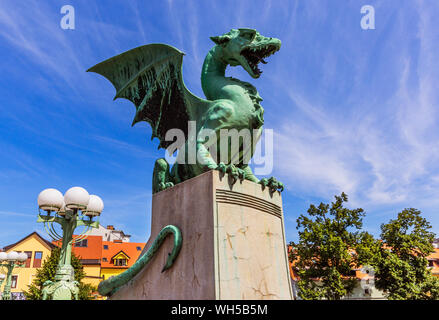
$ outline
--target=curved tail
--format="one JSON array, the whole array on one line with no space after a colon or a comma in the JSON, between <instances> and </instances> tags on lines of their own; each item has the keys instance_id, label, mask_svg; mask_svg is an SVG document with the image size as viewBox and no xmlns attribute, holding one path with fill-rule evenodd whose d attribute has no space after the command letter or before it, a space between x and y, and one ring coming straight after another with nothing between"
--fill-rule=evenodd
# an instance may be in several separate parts
<instances>
[{"instance_id":1,"label":"curved tail","mask_svg":"<svg viewBox=\"0 0 439 320\"><path fill-rule=\"evenodd\" d=\"M143 255L128 269L124 272L116 276L113 276L99 284L98 289L99 294L110 296L116 292L118 288L124 285L135 277L149 262L158 250L168 235L173 234L174 236L174 246L171 253L169 253L166 263L161 271L163 272L172 266L180 251L182 243L182 237L180 229L177 227L172 225L168 225L162 229L147 252Z\"/></svg>"}]
</instances>

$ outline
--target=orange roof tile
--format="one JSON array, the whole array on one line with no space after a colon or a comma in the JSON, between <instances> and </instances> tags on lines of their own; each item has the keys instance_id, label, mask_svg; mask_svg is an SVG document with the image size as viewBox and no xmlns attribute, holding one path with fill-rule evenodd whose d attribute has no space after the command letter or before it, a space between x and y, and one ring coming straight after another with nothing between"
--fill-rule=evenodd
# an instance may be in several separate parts
<instances>
[{"instance_id":1,"label":"orange roof tile","mask_svg":"<svg viewBox=\"0 0 439 320\"><path fill-rule=\"evenodd\" d=\"M101 268L118 268L125 269L131 267L135 263L142 251L146 243L119 242L115 242L103 241L102 244L102 257ZM116 255L121 251L125 253L129 258L127 266L115 266L112 260L112 258ZM104 249L104 246L108 246L108 249ZM103 259L106 258L106 261ZM137 249L140 248L140 250Z\"/></svg>"},{"instance_id":2,"label":"orange roof tile","mask_svg":"<svg viewBox=\"0 0 439 320\"><path fill-rule=\"evenodd\" d=\"M98 259L100 260L102 256L102 237L100 236L93 236L91 235L86 238L87 240L87 247L78 247L74 245L72 247L72 252L81 259ZM53 241L53 243L59 246L61 245L61 241ZM78 237L79 236L75 235L73 237L74 239Z\"/></svg>"}]
</instances>

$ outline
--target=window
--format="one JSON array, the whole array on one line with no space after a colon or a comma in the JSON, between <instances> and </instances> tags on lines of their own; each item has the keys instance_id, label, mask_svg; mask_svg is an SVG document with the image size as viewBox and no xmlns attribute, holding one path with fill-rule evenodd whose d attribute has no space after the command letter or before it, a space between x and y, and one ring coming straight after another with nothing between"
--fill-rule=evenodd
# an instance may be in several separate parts
<instances>
[{"instance_id":1,"label":"window","mask_svg":"<svg viewBox=\"0 0 439 320\"><path fill-rule=\"evenodd\" d=\"M11 282L11 288L15 288L17 287L17 283L18 277L19 276L15 275L13 277L12 275Z\"/></svg>"},{"instance_id":2,"label":"window","mask_svg":"<svg viewBox=\"0 0 439 320\"><path fill-rule=\"evenodd\" d=\"M102 260L103 262L107 262L107 258L104 257Z\"/></svg>"},{"instance_id":3,"label":"window","mask_svg":"<svg viewBox=\"0 0 439 320\"><path fill-rule=\"evenodd\" d=\"M364 294L366 295L370 295L371 294L370 289L365 289Z\"/></svg>"},{"instance_id":4,"label":"window","mask_svg":"<svg viewBox=\"0 0 439 320\"><path fill-rule=\"evenodd\" d=\"M37 268L41 267L42 253L43 252L37 251L36 251L34 256L34 260L33 267L36 268Z\"/></svg>"},{"instance_id":5,"label":"window","mask_svg":"<svg viewBox=\"0 0 439 320\"><path fill-rule=\"evenodd\" d=\"M138 246L136 247L137 251L141 251L141 247Z\"/></svg>"},{"instance_id":6,"label":"window","mask_svg":"<svg viewBox=\"0 0 439 320\"><path fill-rule=\"evenodd\" d=\"M25 262L25 267L28 268L30 267L32 255L32 251L25 251L26 255L27 253L28 258Z\"/></svg>"},{"instance_id":7,"label":"window","mask_svg":"<svg viewBox=\"0 0 439 320\"><path fill-rule=\"evenodd\" d=\"M115 259L114 261L114 265L117 266L126 266L127 264L127 259Z\"/></svg>"},{"instance_id":8,"label":"window","mask_svg":"<svg viewBox=\"0 0 439 320\"><path fill-rule=\"evenodd\" d=\"M434 267L434 261L433 260L429 260L428 262L428 266L430 267Z\"/></svg>"},{"instance_id":9,"label":"window","mask_svg":"<svg viewBox=\"0 0 439 320\"><path fill-rule=\"evenodd\" d=\"M88 247L88 240L86 239L84 239L80 241L75 243L75 247Z\"/></svg>"},{"instance_id":10,"label":"window","mask_svg":"<svg viewBox=\"0 0 439 320\"><path fill-rule=\"evenodd\" d=\"M108 250L108 245L105 245L103 246L104 250Z\"/></svg>"}]
</instances>

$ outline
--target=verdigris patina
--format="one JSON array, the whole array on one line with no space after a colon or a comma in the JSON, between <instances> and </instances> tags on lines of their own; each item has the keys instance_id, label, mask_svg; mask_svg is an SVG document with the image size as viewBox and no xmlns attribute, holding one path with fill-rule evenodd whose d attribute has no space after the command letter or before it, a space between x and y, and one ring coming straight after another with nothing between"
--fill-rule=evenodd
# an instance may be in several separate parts
<instances>
[{"instance_id":1,"label":"verdigris patina","mask_svg":"<svg viewBox=\"0 0 439 320\"><path fill-rule=\"evenodd\" d=\"M183 154L178 157L185 160L176 162L171 169L164 157L156 161L153 177L153 194L210 170L219 170L224 173L228 173L234 183L239 179L245 179L261 184L272 192L284 190L283 184L272 177L259 180L253 173L247 162L243 160L245 155L252 157L254 153L254 148L245 148L241 144L234 155L229 142L225 145L220 143L221 129L234 130L248 129L251 134L252 141L257 141L262 133L263 117L264 110L260 104L262 100L254 86L249 83L225 76L226 66L242 66L252 78L259 78L262 72L258 67L259 62L266 63L264 59L280 49L281 43L279 39L261 36L255 29L242 28L233 30L220 36L210 37L215 45L207 54L202 68L201 83L206 99L198 98L186 88L182 76L182 65L183 53L177 49L164 44L150 44L133 49L100 63L88 70L103 75L114 85L117 91L115 98L125 98L133 102L136 107L136 112L133 125L140 121L147 121L152 126L152 138L157 137L160 141L159 148L168 148L177 141L167 139L166 134L172 129L179 129L188 137L190 136L188 122L195 122L196 141L188 139L175 147ZM214 132L216 139L216 158L212 157L206 136L198 134L207 130ZM191 149L198 156L192 164L189 160ZM222 157L221 153L227 152L227 156ZM216 159L226 159L222 163ZM192 142L196 149L190 147Z\"/></svg>"},{"instance_id":2,"label":"verdigris patina","mask_svg":"<svg viewBox=\"0 0 439 320\"><path fill-rule=\"evenodd\" d=\"M158 192L210 170L218 170L229 175L233 184L239 179L245 179L258 183L274 192L283 190L283 184L272 177L259 180L250 169L248 161L254 154L254 142L257 142L262 132L264 110L260 104L262 100L255 87L249 83L224 75L227 66L241 66L254 78L259 78L262 72L258 67L259 62L266 63L264 59L279 50L281 45L280 40L262 36L255 30L242 28L233 30L220 36L210 38L216 44L207 54L202 68L201 83L206 99L198 98L186 88L182 76L182 67L183 53L177 49L164 44L150 44L133 49L98 64L88 70L103 75L116 87L115 98L126 98L136 105L136 112L133 124L142 121L148 122L152 128L152 138L157 137L160 141L159 148L169 148L173 152L172 145L179 153L177 161L171 169L167 161L163 158L156 161L153 176L153 193ZM102 295L112 295L118 288L132 280L150 261L167 236L173 234L174 238L174 247L163 270L171 267L181 248L182 236L179 228L170 224L162 229L146 253L141 256L136 263L125 272L100 283L98 290ZM252 142L250 146L245 144L245 139L238 140L238 147L233 147L232 139L228 136L225 145L221 139L224 130L248 131ZM185 137L182 141L178 139L169 139L169 133L174 130L179 130ZM201 132L213 132L213 140Z\"/></svg>"},{"instance_id":3,"label":"verdigris patina","mask_svg":"<svg viewBox=\"0 0 439 320\"><path fill-rule=\"evenodd\" d=\"M131 280L149 263L168 235L174 234L174 245L172 250L169 254L166 263L161 271L163 272L172 266L180 251L182 243L182 237L180 229L176 226L168 225L162 229L148 250L126 271L116 276L113 276L106 280L101 282L98 287L98 292L102 295L106 295L110 296L116 292L118 288L129 282Z\"/></svg>"}]
</instances>

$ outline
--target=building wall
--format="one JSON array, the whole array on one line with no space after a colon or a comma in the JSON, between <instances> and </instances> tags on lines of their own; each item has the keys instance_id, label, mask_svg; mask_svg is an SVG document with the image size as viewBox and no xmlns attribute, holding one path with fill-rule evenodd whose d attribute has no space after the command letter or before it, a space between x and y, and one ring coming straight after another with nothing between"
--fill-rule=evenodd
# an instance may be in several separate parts
<instances>
[{"instance_id":1,"label":"building wall","mask_svg":"<svg viewBox=\"0 0 439 320\"><path fill-rule=\"evenodd\" d=\"M87 234L89 235L98 236L102 237L102 240L112 242L116 240L116 241L129 242L131 237L130 235L126 235L123 231L119 230L115 230L112 226L107 226L107 228L106 228L99 224L99 228L94 228L88 231Z\"/></svg>"},{"instance_id":2,"label":"building wall","mask_svg":"<svg viewBox=\"0 0 439 320\"><path fill-rule=\"evenodd\" d=\"M18 276L17 281L17 288L11 288L11 293L16 293L26 291L36 275L37 268L32 267L34 264L35 252L38 251L42 252L41 266L46 258L49 256L51 251L48 246L44 245L38 238L36 235L32 235L32 236L17 244L13 247L9 248L6 252L14 251L18 252L31 251L32 255L29 268L21 267L17 267L13 269L12 275ZM7 272L3 267L2 274ZM3 284L3 286L6 282L6 279Z\"/></svg>"},{"instance_id":3,"label":"building wall","mask_svg":"<svg viewBox=\"0 0 439 320\"><path fill-rule=\"evenodd\" d=\"M82 279L82 282L86 284L90 284L96 287L97 287L102 280L101 278L100 271L100 265L83 265L86 276Z\"/></svg>"},{"instance_id":4,"label":"building wall","mask_svg":"<svg viewBox=\"0 0 439 320\"><path fill-rule=\"evenodd\" d=\"M386 300L386 298L381 291L374 287L373 282L369 282L369 284L366 284L367 286L361 284L361 280L359 278L356 286L351 294L343 298L343 300ZM301 300L298 294L297 281L292 280L293 285L294 299ZM367 287L369 291L369 294L366 293L365 290ZM317 284L321 284L322 282L316 281Z\"/></svg>"},{"instance_id":5,"label":"building wall","mask_svg":"<svg viewBox=\"0 0 439 320\"><path fill-rule=\"evenodd\" d=\"M117 269L113 268L101 268L101 277L103 277L103 280L107 280L109 277L117 275L122 273L128 269L126 268L121 268Z\"/></svg>"},{"instance_id":6,"label":"building wall","mask_svg":"<svg viewBox=\"0 0 439 320\"><path fill-rule=\"evenodd\" d=\"M364 283L362 286L361 281L361 279L359 279L357 285L354 289L352 293L344 298L344 299L349 300L385 300L386 298L381 291L375 288L372 281L369 282L369 284ZM366 293L366 289L367 288L369 293Z\"/></svg>"},{"instance_id":7,"label":"building wall","mask_svg":"<svg viewBox=\"0 0 439 320\"><path fill-rule=\"evenodd\" d=\"M90 235L87 239L86 244L78 243L78 246L74 245L71 250L80 258L83 265L85 276L82 282L98 287L103 278L107 279L111 276L117 275L127 270L137 259L146 243L134 243L128 242L130 237L121 232L117 231L113 234L119 234L123 235L123 240L109 241L103 241L102 236L98 235ZM17 276L17 284L15 288L11 288L11 293L17 295L28 290L29 286L36 277L37 269L41 268L45 260L50 254L53 247L61 245L59 240L51 243L44 239L35 232L16 243L8 246L6 252L14 251L19 252L32 252L29 267L17 267L12 271L12 276ZM112 259L119 256L128 258L128 266L115 266ZM42 252L40 267L35 267L34 268L35 252ZM0 272L6 274L7 270L4 267ZM104 243L106 248L104 250Z\"/></svg>"}]
</instances>

